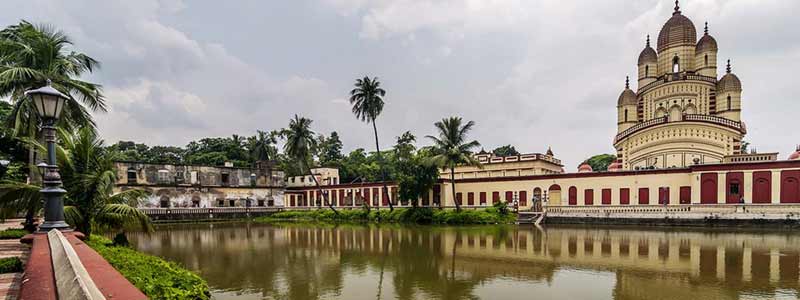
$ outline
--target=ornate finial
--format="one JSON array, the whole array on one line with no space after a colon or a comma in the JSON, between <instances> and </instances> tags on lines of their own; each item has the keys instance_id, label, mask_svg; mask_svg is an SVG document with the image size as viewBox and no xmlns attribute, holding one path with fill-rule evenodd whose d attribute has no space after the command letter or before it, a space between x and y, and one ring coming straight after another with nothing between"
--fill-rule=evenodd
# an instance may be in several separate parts
<instances>
[{"instance_id":1,"label":"ornate finial","mask_svg":"<svg viewBox=\"0 0 800 300\"><path fill-rule=\"evenodd\" d=\"M677 0L675 2L674 12L673 15L675 14L679 14L681 13L680 10L679 1Z\"/></svg>"},{"instance_id":2,"label":"ornate finial","mask_svg":"<svg viewBox=\"0 0 800 300\"><path fill-rule=\"evenodd\" d=\"M650 36L648 33L646 40L646 47L650 47Z\"/></svg>"},{"instance_id":3,"label":"ornate finial","mask_svg":"<svg viewBox=\"0 0 800 300\"><path fill-rule=\"evenodd\" d=\"M705 22L704 32L706 36L707 34L708 36L708 22Z\"/></svg>"},{"instance_id":4,"label":"ornate finial","mask_svg":"<svg viewBox=\"0 0 800 300\"><path fill-rule=\"evenodd\" d=\"M629 76L626 76L625 87L625 89L629 89Z\"/></svg>"},{"instance_id":5,"label":"ornate finial","mask_svg":"<svg viewBox=\"0 0 800 300\"><path fill-rule=\"evenodd\" d=\"M728 59L727 62L726 72L729 73L731 73L731 68L730 59Z\"/></svg>"}]
</instances>

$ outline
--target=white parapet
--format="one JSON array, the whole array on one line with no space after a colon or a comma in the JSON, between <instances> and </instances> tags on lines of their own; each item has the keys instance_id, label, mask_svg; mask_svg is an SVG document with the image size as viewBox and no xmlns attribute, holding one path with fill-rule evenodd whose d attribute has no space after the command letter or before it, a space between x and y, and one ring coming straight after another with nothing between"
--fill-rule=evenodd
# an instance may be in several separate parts
<instances>
[{"instance_id":1,"label":"white parapet","mask_svg":"<svg viewBox=\"0 0 800 300\"><path fill-rule=\"evenodd\" d=\"M74 249L63 234L59 231L54 229L48 232L48 238L58 297L60 299L91 300L106 300L91 278Z\"/></svg>"}]
</instances>

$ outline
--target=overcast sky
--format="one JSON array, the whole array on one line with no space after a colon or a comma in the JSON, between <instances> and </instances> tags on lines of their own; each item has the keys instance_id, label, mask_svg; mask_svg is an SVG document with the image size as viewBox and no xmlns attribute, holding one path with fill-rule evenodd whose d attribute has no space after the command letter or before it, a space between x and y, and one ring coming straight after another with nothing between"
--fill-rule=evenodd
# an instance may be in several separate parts
<instances>
[{"instance_id":1,"label":"overcast sky","mask_svg":"<svg viewBox=\"0 0 800 300\"><path fill-rule=\"evenodd\" d=\"M664 22L672 15L672 0L506 0L409 0L387 1L347 0L235 1L87 1L3 0L0 4L0 25L11 25L22 19L53 24L73 38L77 49L103 62L103 68L86 78L104 85L111 112L95 115L106 141L133 140L150 144L185 145L188 141L208 136L253 135L257 129L268 130L285 127L292 115L298 114L314 119L313 129L319 133L339 132L347 151L360 147L373 149L372 127L355 119L346 100L355 78L366 75L379 76L387 92L385 109L377 123L383 148L392 145L397 137L408 129L419 137L433 133L433 123L447 116L461 116L477 123L473 135L487 150L510 143L522 152L544 152L549 145L570 171L591 154L615 153L611 142L616 131L616 103L627 75L636 77L636 61L648 33L655 38ZM734 71L743 81L743 117L749 131L746 137L760 152L779 152L783 160L800 141L796 117L800 107L800 87L795 74L800 68L800 0L682 0L682 12L695 22L700 37L705 20L720 47L720 74L724 73L724 59L731 58Z\"/></svg>"}]
</instances>

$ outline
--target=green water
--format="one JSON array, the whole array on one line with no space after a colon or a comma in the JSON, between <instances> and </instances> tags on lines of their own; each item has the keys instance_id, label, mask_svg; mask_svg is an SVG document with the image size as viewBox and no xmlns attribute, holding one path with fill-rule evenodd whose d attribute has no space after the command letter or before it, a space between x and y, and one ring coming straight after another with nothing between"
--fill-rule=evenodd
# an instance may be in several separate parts
<instances>
[{"instance_id":1,"label":"green water","mask_svg":"<svg viewBox=\"0 0 800 300\"><path fill-rule=\"evenodd\" d=\"M160 226L152 235L133 234L130 241L140 250L181 263L204 277L212 288L215 299L603 299L797 299L800 282L800 233L775 230L691 229L657 228L644 229L584 227L480 226L468 227L398 226L364 226L350 225L330 226L233 223Z\"/></svg>"}]
</instances>

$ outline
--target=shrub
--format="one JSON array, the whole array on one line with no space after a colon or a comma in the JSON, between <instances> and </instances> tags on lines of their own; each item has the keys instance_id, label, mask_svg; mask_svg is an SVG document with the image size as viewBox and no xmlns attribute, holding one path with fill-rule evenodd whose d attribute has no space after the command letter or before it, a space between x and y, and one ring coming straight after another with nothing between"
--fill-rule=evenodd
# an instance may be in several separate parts
<instances>
[{"instance_id":1,"label":"shrub","mask_svg":"<svg viewBox=\"0 0 800 300\"><path fill-rule=\"evenodd\" d=\"M93 234L86 242L91 247L101 255L129 281L151 299L210 299L210 292L207 283L197 275L173 262L169 262L159 257L145 254L128 247L114 246L110 240Z\"/></svg>"},{"instance_id":2,"label":"shrub","mask_svg":"<svg viewBox=\"0 0 800 300\"><path fill-rule=\"evenodd\" d=\"M392 211L386 210L373 210L369 212L365 210L340 210L337 214L328 209L308 211L284 211L265 218L260 218L256 221L268 221L276 219L311 221L326 221L341 222L339 221L394 223L439 224L505 224L514 222L514 215L509 213L506 205L478 210L463 210L459 212L451 210L444 210L429 208L397 208Z\"/></svg>"},{"instance_id":3,"label":"shrub","mask_svg":"<svg viewBox=\"0 0 800 300\"><path fill-rule=\"evenodd\" d=\"M29 233L26 230L22 229L14 229L11 228L0 231L0 239L19 239Z\"/></svg>"},{"instance_id":4,"label":"shrub","mask_svg":"<svg viewBox=\"0 0 800 300\"><path fill-rule=\"evenodd\" d=\"M19 257L9 257L0 259L0 274L22 272L23 270L23 265Z\"/></svg>"}]
</instances>

